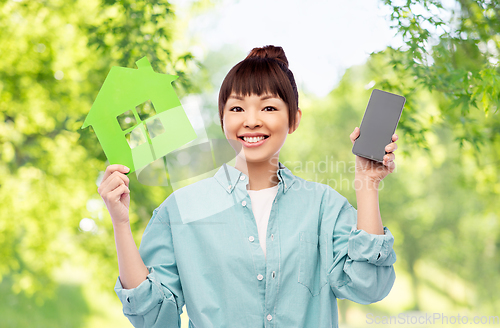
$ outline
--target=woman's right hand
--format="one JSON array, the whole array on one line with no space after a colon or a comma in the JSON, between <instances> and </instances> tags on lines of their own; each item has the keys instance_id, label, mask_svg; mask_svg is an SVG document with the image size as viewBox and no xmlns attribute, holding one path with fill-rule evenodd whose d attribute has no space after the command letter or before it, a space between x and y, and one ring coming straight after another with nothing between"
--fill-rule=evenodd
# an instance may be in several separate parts
<instances>
[{"instance_id":1,"label":"woman's right hand","mask_svg":"<svg viewBox=\"0 0 500 328\"><path fill-rule=\"evenodd\" d=\"M113 225L127 223L129 223L129 210L130 200L129 179L124 173L129 172L129 168L118 164L114 164L107 167L100 185L98 188L98 192L102 198L106 205L112 219Z\"/></svg>"}]
</instances>

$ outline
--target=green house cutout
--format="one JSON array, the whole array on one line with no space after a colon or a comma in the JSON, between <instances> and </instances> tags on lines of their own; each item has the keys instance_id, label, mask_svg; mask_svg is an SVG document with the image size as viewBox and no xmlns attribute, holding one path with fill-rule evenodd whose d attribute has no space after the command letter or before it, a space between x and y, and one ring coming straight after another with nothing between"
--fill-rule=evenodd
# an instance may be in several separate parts
<instances>
[{"instance_id":1,"label":"green house cutout","mask_svg":"<svg viewBox=\"0 0 500 328\"><path fill-rule=\"evenodd\" d=\"M130 173L144 167L180 147L197 138L196 134L171 84L178 76L163 74L154 72L147 58L143 57L135 63L139 69L133 69L121 67L112 67L85 120L82 129L92 126L110 164L122 164L130 168Z\"/></svg>"}]
</instances>

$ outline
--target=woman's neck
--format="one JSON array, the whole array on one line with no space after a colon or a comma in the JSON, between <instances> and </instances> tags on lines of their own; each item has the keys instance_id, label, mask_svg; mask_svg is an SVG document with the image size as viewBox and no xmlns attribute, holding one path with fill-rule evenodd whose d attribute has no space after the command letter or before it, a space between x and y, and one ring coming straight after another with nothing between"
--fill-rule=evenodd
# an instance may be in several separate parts
<instances>
[{"instance_id":1,"label":"woman's neck","mask_svg":"<svg viewBox=\"0 0 500 328\"><path fill-rule=\"evenodd\" d=\"M277 176L277 171L279 167L278 159L275 160L276 164L272 163L275 161L261 162L257 163L253 162L249 163L237 157L236 161L235 168L247 175L249 178L249 185L246 189L253 190L259 190L269 188L275 186L279 183L279 179Z\"/></svg>"}]
</instances>

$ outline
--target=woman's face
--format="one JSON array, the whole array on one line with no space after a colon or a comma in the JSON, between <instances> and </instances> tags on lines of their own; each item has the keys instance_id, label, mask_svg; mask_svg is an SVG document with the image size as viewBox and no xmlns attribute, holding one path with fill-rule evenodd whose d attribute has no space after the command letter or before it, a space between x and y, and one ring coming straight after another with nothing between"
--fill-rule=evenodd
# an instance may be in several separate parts
<instances>
[{"instance_id":1,"label":"woman's face","mask_svg":"<svg viewBox=\"0 0 500 328\"><path fill-rule=\"evenodd\" d=\"M236 155L248 163L255 162L266 162L277 164L279 152L285 141L288 134L293 132L296 128L292 130L289 129L289 117L288 106L280 97L269 94L263 94L260 96L253 94L249 96L239 96L234 93L229 96L224 108L223 119L224 132L226 137L238 155ZM297 127L300 120L301 113L298 113Z\"/></svg>"}]
</instances>

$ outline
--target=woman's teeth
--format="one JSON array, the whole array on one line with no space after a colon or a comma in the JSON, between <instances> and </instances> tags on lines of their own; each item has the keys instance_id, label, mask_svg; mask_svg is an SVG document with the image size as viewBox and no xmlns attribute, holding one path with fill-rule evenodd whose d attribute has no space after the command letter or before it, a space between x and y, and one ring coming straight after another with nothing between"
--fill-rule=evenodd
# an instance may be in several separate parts
<instances>
[{"instance_id":1,"label":"woman's teeth","mask_svg":"<svg viewBox=\"0 0 500 328\"><path fill-rule=\"evenodd\" d=\"M259 137L243 137L243 138L246 142L253 143L258 142L266 138L263 136Z\"/></svg>"}]
</instances>

